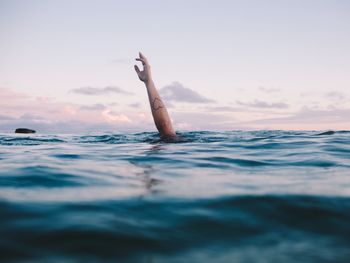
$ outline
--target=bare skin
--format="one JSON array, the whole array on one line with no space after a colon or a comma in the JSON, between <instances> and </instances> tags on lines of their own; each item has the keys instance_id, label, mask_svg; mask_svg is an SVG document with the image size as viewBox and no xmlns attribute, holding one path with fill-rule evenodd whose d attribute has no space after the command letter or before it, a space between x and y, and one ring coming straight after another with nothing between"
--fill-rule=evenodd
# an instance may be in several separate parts
<instances>
[{"instance_id":1,"label":"bare skin","mask_svg":"<svg viewBox=\"0 0 350 263\"><path fill-rule=\"evenodd\" d=\"M139 51L139 58L136 58L136 60L141 62L143 66L142 72L136 64L134 67L136 72L140 80L145 83L147 90L148 96L153 117L156 126L162 138L173 138L177 136L172 126L172 123L166 108L158 93L152 78L150 65L146 57Z\"/></svg>"}]
</instances>

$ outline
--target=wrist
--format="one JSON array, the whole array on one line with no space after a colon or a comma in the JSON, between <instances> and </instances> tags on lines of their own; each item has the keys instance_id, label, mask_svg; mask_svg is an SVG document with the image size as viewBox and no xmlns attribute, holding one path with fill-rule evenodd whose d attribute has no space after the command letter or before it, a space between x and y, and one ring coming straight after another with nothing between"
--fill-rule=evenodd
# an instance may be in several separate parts
<instances>
[{"instance_id":1,"label":"wrist","mask_svg":"<svg viewBox=\"0 0 350 263\"><path fill-rule=\"evenodd\" d=\"M144 81L145 85L147 86L153 83L154 83L152 78L151 77L149 78L148 79Z\"/></svg>"}]
</instances>

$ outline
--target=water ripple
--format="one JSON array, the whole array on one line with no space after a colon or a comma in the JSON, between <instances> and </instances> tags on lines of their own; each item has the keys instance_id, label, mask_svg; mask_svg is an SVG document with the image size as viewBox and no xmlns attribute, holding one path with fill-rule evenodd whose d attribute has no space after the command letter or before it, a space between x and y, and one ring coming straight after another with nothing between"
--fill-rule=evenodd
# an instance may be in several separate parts
<instances>
[{"instance_id":1,"label":"water ripple","mask_svg":"<svg viewBox=\"0 0 350 263\"><path fill-rule=\"evenodd\" d=\"M350 257L350 180L350 131L263 131L193 132L178 132L181 140L162 142L157 133L149 132L130 134L47 135L27 135L0 134L0 261L7 262L297 262L347 262Z\"/></svg>"}]
</instances>

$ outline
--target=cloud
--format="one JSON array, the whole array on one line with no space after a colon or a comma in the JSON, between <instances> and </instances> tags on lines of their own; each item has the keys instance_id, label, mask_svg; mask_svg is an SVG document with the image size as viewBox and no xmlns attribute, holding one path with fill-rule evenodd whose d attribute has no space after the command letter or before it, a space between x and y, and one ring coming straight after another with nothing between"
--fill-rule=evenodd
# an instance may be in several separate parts
<instances>
[{"instance_id":1,"label":"cloud","mask_svg":"<svg viewBox=\"0 0 350 263\"><path fill-rule=\"evenodd\" d=\"M286 121L314 123L325 122L332 123L345 122L349 123L350 121L350 109L339 109L323 110L319 110L311 109L307 107L305 107L292 116L284 119Z\"/></svg>"},{"instance_id":2,"label":"cloud","mask_svg":"<svg viewBox=\"0 0 350 263\"><path fill-rule=\"evenodd\" d=\"M347 98L346 97L343 93L336 91L332 91L325 94L326 99L327 98L329 98L334 101L343 101Z\"/></svg>"},{"instance_id":3,"label":"cloud","mask_svg":"<svg viewBox=\"0 0 350 263\"><path fill-rule=\"evenodd\" d=\"M80 110L94 111L105 110L106 108L106 106L102 104L98 103L97 104L91 105L84 105L80 107Z\"/></svg>"},{"instance_id":4,"label":"cloud","mask_svg":"<svg viewBox=\"0 0 350 263\"><path fill-rule=\"evenodd\" d=\"M1 115L0 116L0 120L4 121L13 120L14 118L9 116Z\"/></svg>"},{"instance_id":5,"label":"cloud","mask_svg":"<svg viewBox=\"0 0 350 263\"><path fill-rule=\"evenodd\" d=\"M350 109L341 109L319 110L311 109L305 106L304 108L295 113L289 115L284 117L260 119L248 122L245 122L241 124L250 125L258 128L279 129L307 130L339 129L350 130Z\"/></svg>"},{"instance_id":6,"label":"cloud","mask_svg":"<svg viewBox=\"0 0 350 263\"><path fill-rule=\"evenodd\" d=\"M38 121L46 120L41 116L29 113L26 113L22 115L17 119L23 120Z\"/></svg>"},{"instance_id":7,"label":"cloud","mask_svg":"<svg viewBox=\"0 0 350 263\"><path fill-rule=\"evenodd\" d=\"M230 130L237 129L237 127L234 123L233 117L217 113L205 112L173 112L171 115L173 119L175 128L181 130Z\"/></svg>"},{"instance_id":8,"label":"cloud","mask_svg":"<svg viewBox=\"0 0 350 263\"><path fill-rule=\"evenodd\" d=\"M161 89L160 88L160 93L165 100L167 101L195 103L211 103L215 102L214 100L206 98L195 91L189 88L184 87L181 83L177 82L173 82L172 84L166 86Z\"/></svg>"},{"instance_id":9,"label":"cloud","mask_svg":"<svg viewBox=\"0 0 350 263\"><path fill-rule=\"evenodd\" d=\"M260 85L259 90L266 93L272 93L279 92L282 91L278 88L270 87L271 88L267 87L261 86Z\"/></svg>"},{"instance_id":10,"label":"cloud","mask_svg":"<svg viewBox=\"0 0 350 263\"><path fill-rule=\"evenodd\" d=\"M237 104L242 106L256 108L272 108L281 109L285 109L289 108L289 105L285 103L281 102L270 103L263 101L258 100L254 100L254 102L245 102L237 101Z\"/></svg>"},{"instance_id":11,"label":"cloud","mask_svg":"<svg viewBox=\"0 0 350 263\"><path fill-rule=\"evenodd\" d=\"M28 99L29 97L29 96L23 93L18 92L7 88L1 87L0 88L0 97L3 103L3 101L21 100Z\"/></svg>"},{"instance_id":12,"label":"cloud","mask_svg":"<svg viewBox=\"0 0 350 263\"><path fill-rule=\"evenodd\" d=\"M0 132L14 132L16 128L21 127L25 127L30 128L36 130L40 134L63 134L67 133L72 134L76 133L80 133L113 132L138 132L141 130L154 130L154 125L144 125L143 129L138 126L131 124L123 122L120 123L116 122L108 122L102 121L100 122L88 123L84 121L71 120L52 122L37 121L25 120L19 121L7 122L0 122Z\"/></svg>"},{"instance_id":13,"label":"cloud","mask_svg":"<svg viewBox=\"0 0 350 263\"><path fill-rule=\"evenodd\" d=\"M54 100L40 99L40 103L38 103L38 98L29 96L10 89L0 89L0 132L13 132L16 128L21 127L30 128L35 130L39 133L73 133L113 131L134 132L155 130L152 116L149 112L143 113L131 111L123 112L113 112L110 104L105 104L81 105L72 103L58 102Z\"/></svg>"},{"instance_id":14,"label":"cloud","mask_svg":"<svg viewBox=\"0 0 350 263\"><path fill-rule=\"evenodd\" d=\"M107 110L102 113L102 114L107 122L114 123L131 123L132 121L129 117L124 114L119 113L109 110Z\"/></svg>"},{"instance_id":15,"label":"cloud","mask_svg":"<svg viewBox=\"0 0 350 263\"><path fill-rule=\"evenodd\" d=\"M242 108L227 106L217 106L213 107L206 107L206 110L213 112L241 112L242 110Z\"/></svg>"},{"instance_id":16,"label":"cloud","mask_svg":"<svg viewBox=\"0 0 350 263\"><path fill-rule=\"evenodd\" d=\"M113 107L119 110L114 112L112 105L98 103L90 105L85 105L62 102L58 102L54 99L38 98L7 89L0 89L0 132L13 132L15 128L22 127L35 129L39 133L75 133L117 131L124 132L155 131L152 116L148 109L143 112L125 107L125 111L119 111L121 107ZM349 107L341 109L338 102L337 107L312 108L308 106L296 112L277 110L289 106L281 102L273 103L256 100L251 102L242 102L229 105L209 104L200 104L190 105L192 109L187 109L187 105L181 105L173 109L169 109L170 116L174 121L174 128L180 130L222 130L245 129L292 129L297 130L350 129L350 111ZM132 103L129 107L136 107L139 103Z\"/></svg>"},{"instance_id":17,"label":"cloud","mask_svg":"<svg viewBox=\"0 0 350 263\"><path fill-rule=\"evenodd\" d=\"M72 92L77 94L93 96L106 95L108 95L114 93L128 95L134 94L133 93L126 91L118 87L114 86L108 86L103 88L91 87L83 87L70 90Z\"/></svg>"},{"instance_id":18,"label":"cloud","mask_svg":"<svg viewBox=\"0 0 350 263\"><path fill-rule=\"evenodd\" d=\"M135 103L128 104L129 107L136 108L140 108L141 107L141 103L137 102Z\"/></svg>"}]
</instances>

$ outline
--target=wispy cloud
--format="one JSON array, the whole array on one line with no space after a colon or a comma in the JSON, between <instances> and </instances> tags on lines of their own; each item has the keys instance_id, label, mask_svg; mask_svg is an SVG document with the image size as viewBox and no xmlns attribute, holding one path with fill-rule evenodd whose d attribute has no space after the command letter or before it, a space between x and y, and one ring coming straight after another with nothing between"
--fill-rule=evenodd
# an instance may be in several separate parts
<instances>
[{"instance_id":1,"label":"wispy cloud","mask_svg":"<svg viewBox=\"0 0 350 263\"><path fill-rule=\"evenodd\" d=\"M116 131L146 131L155 130L151 113L148 109L143 112L139 109L133 110L129 107L138 108L139 102L132 103L125 106L111 107L116 104L100 103L83 105L73 103L59 102L54 99L31 96L7 89L0 89L0 132L13 132L15 128L22 127L31 128L41 133L70 133ZM341 108L340 103L334 103L334 107L321 106L316 108L309 105L295 112L293 107L288 108L288 104L281 102L274 102L259 100L235 103L230 105L206 104L202 101L203 96L195 92L195 98L191 97L190 101L195 100L195 104L179 104L174 108L168 110L174 121L174 128L181 130L222 130L245 129L293 129L297 130L350 129L350 108L344 104ZM189 101L181 98L187 94L181 93L175 96L178 101ZM193 89L189 94L193 96ZM289 110L279 110L286 108Z\"/></svg>"},{"instance_id":2,"label":"wispy cloud","mask_svg":"<svg viewBox=\"0 0 350 263\"><path fill-rule=\"evenodd\" d=\"M137 102L129 104L128 105L129 107L134 108L140 108L141 107L141 103Z\"/></svg>"},{"instance_id":3,"label":"wispy cloud","mask_svg":"<svg viewBox=\"0 0 350 263\"><path fill-rule=\"evenodd\" d=\"M90 105L84 105L80 107L80 110L94 111L98 111L105 110L106 108L106 106L100 103L96 103L98 104Z\"/></svg>"},{"instance_id":4,"label":"wispy cloud","mask_svg":"<svg viewBox=\"0 0 350 263\"><path fill-rule=\"evenodd\" d=\"M260 85L259 90L266 93L274 93L282 91L278 88L270 87L261 86Z\"/></svg>"},{"instance_id":5,"label":"wispy cloud","mask_svg":"<svg viewBox=\"0 0 350 263\"><path fill-rule=\"evenodd\" d=\"M204 109L212 112L241 112L242 110L242 108L229 106L215 106L213 107L207 107Z\"/></svg>"},{"instance_id":6,"label":"wispy cloud","mask_svg":"<svg viewBox=\"0 0 350 263\"><path fill-rule=\"evenodd\" d=\"M95 87L83 87L70 90L72 92L77 94L93 96L107 95L115 93L118 94L130 95L133 94L133 93L126 91L118 87L114 86L108 86L106 87L101 88Z\"/></svg>"},{"instance_id":7,"label":"wispy cloud","mask_svg":"<svg viewBox=\"0 0 350 263\"><path fill-rule=\"evenodd\" d=\"M11 89L3 87L0 87L0 97L2 102L7 102L15 100L24 100L29 98L28 94L27 96L26 94L11 90Z\"/></svg>"},{"instance_id":8,"label":"wispy cloud","mask_svg":"<svg viewBox=\"0 0 350 263\"><path fill-rule=\"evenodd\" d=\"M116 111L107 110L103 112L102 113L102 114L107 122L114 123L132 123L132 121L129 117L124 114L115 112Z\"/></svg>"},{"instance_id":9,"label":"wispy cloud","mask_svg":"<svg viewBox=\"0 0 350 263\"><path fill-rule=\"evenodd\" d=\"M177 129L182 130L230 130L237 129L237 125L235 125L232 117L229 117L222 114L217 113L205 112L173 112L171 115L174 121L174 125Z\"/></svg>"},{"instance_id":10,"label":"wispy cloud","mask_svg":"<svg viewBox=\"0 0 350 263\"><path fill-rule=\"evenodd\" d=\"M42 116L34 114L28 113L26 113L22 115L17 119L21 120L34 121L42 121L46 119L42 117Z\"/></svg>"},{"instance_id":11,"label":"wispy cloud","mask_svg":"<svg viewBox=\"0 0 350 263\"><path fill-rule=\"evenodd\" d=\"M201 95L197 92L189 88L183 86L181 83L177 82L173 82L172 84L166 86L159 90L163 98L168 101L178 102L199 103L212 103L216 101L209 99Z\"/></svg>"},{"instance_id":12,"label":"wispy cloud","mask_svg":"<svg viewBox=\"0 0 350 263\"><path fill-rule=\"evenodd\" d=\"M81 105L72 103L58 102L54 100L40 99L26 95L10 89L0 89L0 110L1 114L0 119L0 132L13 132L15 128L22 127L31 128L40 133L80 132L93 131L93 127L97 131L105 130L109 127L118 130L136 130L137 124L148 125L136 113L125 115L111 112L106 105L101 104L87 105ZM130 120L135 119L135 124Z\"/></svg>"},{"instance_id":13,"label":"wispy cloud","mask_svg":"<svg viewBox=\"0 0 350 263\"><path fill-rule=\"evenodd\" d=\"M305 107L290 117L284 118L285 121L304 122L311 123L309 122L315 123L324 122L333 123L342 122L346 123L350 123L350 109L341 109L321 110L317 110L311 109L307 107Z\"/></svg>"},{"instance_id":14,"label":"wispy cloud","mask_svg":"<svg viewBox=\"0 0 350 263\"><path fill-rule=\"evenodd\" d=\"M326 99L327 98L329 98L334 101L343 101L347 98L346 97L343 93L336 91L332 91L325 94Z\"/></svg>"},{"instance_id":15,"label":"wispy cloud","mask_svg":"<svg viewBox=\"0 0 350 263\"><path fill-rule=\"evenodd\" d=\"M265 108L269 109L273 108L280 109L285 109L289 108L289 105L283 102L276 102L270 103L263 101L259 100L255 100L252 102L245 102L237 101L237 104L242 106L256 108Z\"/></svg>"},{"instance_id":16,"label":"wispy cloud","mask_svg":"<svg viewBox=\"0 0 350 263\"><path fill-rule=\"evenodd\" d=\"M14 118L9 116L1 115L0 116L0 120L4 121L13 120L14 120Z\"/></svg>"},{"instance_id":17,"label":"wispy cloud","mask_svg":"<svg viewBox=\"0 0 350 263\"><path fill-rule=\"evenodd\" d=\"M28 120L17 120L10 122L0 122L0 132L14 132L16 128L21 127L27 127L35 130L39 133L47 133L54 134L67 133L71 133L110 132L140 132L140 127L133 124L134 123L119 122L114 120L109 122L103 121L98 122L90 123L84 121L72 120L67 120L54 122L42 121L41 122ZM152 122L151 125L144 125L142 130L154 130Z\"/></svg>"},{"instance_id":18,"label":"wispy cloud","mask_svg":"<svg viewBox=\"0 0 350 263\"><path fill-rule=\"evenodd\" d=\"M280 129L308 130L337 129L343 129L350 130L350 109L333 109L327 110L323 109L317 110L304 107L304 108L295 113L289 114L289 116L274 118L263 118L256 120L248 122L241 123L247 125L259 128Z\"/></svg>"}]
</instances>

